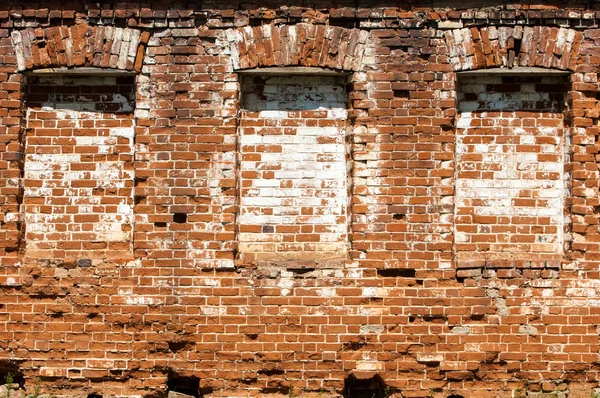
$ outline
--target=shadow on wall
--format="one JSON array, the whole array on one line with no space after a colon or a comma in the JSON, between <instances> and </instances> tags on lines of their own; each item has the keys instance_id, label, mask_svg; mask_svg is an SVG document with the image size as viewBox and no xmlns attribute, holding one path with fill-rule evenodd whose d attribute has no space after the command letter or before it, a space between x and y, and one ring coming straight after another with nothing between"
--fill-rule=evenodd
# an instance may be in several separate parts
<instances>
[{"instance_id":1,"label":"shadow on wall","mask_svg":"<svg viewBox=\"0 0 600 398\"><path fill-rule=\"evenodd\" d=\"M8 383L11 379L13 384L18 384L20 388L24 388L25 382L24 375L20 369L19 362L11 360L0 360L0 384Z\"/></svg>"},{"instance_id":2,"label":"shadow on wall","mask_svg":"<svg viewBox=\"0 0 600 398\"><path fill-rule=\"evenodd\" d=\"M358 379L355 375L351 375L346 378L344 385L344 398L382 398L386 396L388 392L382 378L378 375L368 379Z\"/></svg>"},{"instance_id":3,"label":"shadow on wall","mask_svg":"<svg viewBox=\"0 0 600 398\"><path fill-rule=\"evenodd\" d=\"M297 75L293 76L244 76L242 80L242 108L248 111L256 112L265 111L294 111L328 109L346 109L347 95L346 90L347 76L314 76Z\"/></svg>"}]
</instances>

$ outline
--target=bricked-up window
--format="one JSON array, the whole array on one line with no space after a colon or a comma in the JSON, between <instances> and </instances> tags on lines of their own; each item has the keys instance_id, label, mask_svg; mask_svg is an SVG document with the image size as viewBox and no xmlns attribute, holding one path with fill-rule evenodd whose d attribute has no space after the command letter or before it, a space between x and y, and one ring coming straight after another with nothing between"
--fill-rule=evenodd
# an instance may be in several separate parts
<instances>
[{"instance_id":1,"label":"bricked-up window","mask_svg":"<svg viewBox=\"0 0 600 398\"><path fill-rule=\"evenodd\" d=\"M497 258L550 258L563 252L565 222L564 203L567 187L564 166L565 148L565 131L563 109L565 98L564 91L566 80L564 76L531 76L489 75L485 76L464 76L459 79L458 116L456 138L456 217L455 246L459 259L469 252L478 252L477 257L494 258L494 254L503 253Z\"/></svg>"},{"instance_id":2,"label":"bricked-up window","mask_svg":"<svg viewBox=\"0 0 600 398\"><path fill-rule=\"evenodd\" d=\"M127 257L131 254L134 123L134 77L43 77L28 77L27 112L24 172L24 200L26 255L37 258L84 258Z\"/></svg>"},{"instance_id":3,"label":"bricked-up window","mask_svg":"<svg viewBox=\"0 0 600 398\"><path fill-rule=\"evenodd\" d=\"M345 90L346 76L246 76L243 80L243 98L240 124L241 188L239 223L239 250L245 261L307 261L314 264L329 261L339 261L347 256L348 194L346 148L347 95Z\"/></svg>"}]
</instances>

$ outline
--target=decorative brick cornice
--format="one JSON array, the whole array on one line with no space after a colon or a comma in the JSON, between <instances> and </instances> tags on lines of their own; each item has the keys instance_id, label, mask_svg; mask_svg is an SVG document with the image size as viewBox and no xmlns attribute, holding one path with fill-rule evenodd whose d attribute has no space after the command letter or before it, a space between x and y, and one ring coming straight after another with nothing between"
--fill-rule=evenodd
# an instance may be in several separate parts
<instances>
[{"instance_id":1,"label":"decorative brick cornice","mask_svg":"<svg viewBox=\"0 0 600 398\"><path fill-rule=\"evenodd\" d=\"M538 67L565 70L574 70L583 34L572 29L542 26L528 27L530 26L502 27L488 26L490 27L475 27L451 30L444 32L451 62L455 71L503 67L511 68L516 66L525 67Z\"/></svg>"},{"instance_id":2,"label":"decorative brick cornice","mask_svg":"<svg viewBox=\"0 0 600 398\"><path fill-rule=\"evenodd\" d=\"M258 27L247 27L225 31L228 41L235 70L263 67L285 66L324 67L338 70L357 71L360 67L368 36L368 32L357 29L352 29L330 26L300 23L296 25L265 25Z\"/></svg>"},{"instance_id":3,"label":"decorative brick cornice","mask_svg":"<svg viewBox=\"0 0 600 398\"><path fill-rule=\"evenodd\" d=\"M140 70L144 53L145 46L149 38L149 33L135 29L106 26L90 26L86 24L76 24L78 25L43 28L31 28L12 32L11 36L17 60L17 66L19 71L43 68L58 67L95 67L125 70Z\"/></svg>"}]
</instances>

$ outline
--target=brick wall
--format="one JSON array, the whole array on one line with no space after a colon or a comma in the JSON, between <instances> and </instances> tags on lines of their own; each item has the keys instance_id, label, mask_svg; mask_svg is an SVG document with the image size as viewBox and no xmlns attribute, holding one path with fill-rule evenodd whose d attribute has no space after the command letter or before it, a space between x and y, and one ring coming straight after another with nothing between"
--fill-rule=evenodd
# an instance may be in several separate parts
<instances>
[{"instance_id":1,"label":"brick wall","mask_svg":"<svg viewBox=\"0 0 600 398\"><path fill-rule=\"evenodd\" d=\"M25 228L25 256L35 258L69 259L85 262L85 258L131 257L133 217L133 143L134 129L133 110L135 105L133 79L109 77L101 78L44 78L32 77L28 82L23 189L23 208Z\"/></svg>"},{"instance_id":2,"label":"brick wall","mask_svg":"<svg viewBox=\"0 0 600 398\"><path fill-rule=\"evenodd\" d=\"M567 194L565 167L565 130L563 110L565 84L563 78L501 76L464 78L460 80L456 138L456 165L455 249L460 256L465 251L489 258L502 251L500 258L525 256L530 259L536 255L562 254L565 234L565 198Z\"/></svg>"},{"instance_id":3,"label":"brick wall","mask_svg":"<svg viewBox=\"0 0 600 398\"><path fill-rule=\"evenodd\" d=\"M305 262L312 267L320 261L344 260L347 254L348 218L348 172L346 160L346 106L345 77L294 77L248 78L242 87L243 111L240 120L241 192L239 222L240 226L239 249L245 261L268 260Z\"/></svg>"},{"instance_id":4,"label":"brick wall","mask_svg":"<svg viewBox=\"0 0 600 398\"><path fill-rule=\"evenodd\" d=\"M42 393L59 397L164 397L168 391L207 397L291 396L489 397L589 397L598 393L600 234L599 158L600 108L598 97L600 10L595 2L408 2L335 2L320 0L307 4L220 2L75 2L29 3L13 0L0 3L0 379L11 371L30 393L39 377Z\"/></svg>"}]
</instances>

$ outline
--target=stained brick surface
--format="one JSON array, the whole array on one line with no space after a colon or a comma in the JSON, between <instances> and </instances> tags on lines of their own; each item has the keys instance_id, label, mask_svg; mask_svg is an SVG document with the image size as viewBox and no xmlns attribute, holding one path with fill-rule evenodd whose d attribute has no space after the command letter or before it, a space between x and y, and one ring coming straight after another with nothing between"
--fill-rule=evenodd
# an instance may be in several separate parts
<instances>
[{"instance_id":1,"label":"stained brick surface","mask_svg":"<svg viewBox=\"0 0 600 398\"><path fill-rule=\"evenodd\" d=\"M12 0L0 4L0 379L9 371L20 374L31 392L38 377L43 393L63 397L162 397L182 379L199 386L198 397L350 396L349 386L374 386L393 397L590 397L598 394L600 237L598 72L600 63L600 8L596 2L401 1L223 2L205 1L27 2Z\"/></svg>"},{"instance_id":2,"label":"stained brick surface","mask_svg":"<svg viewBox=\"0 0 600 398\"><path fill-rule=\"evenodd\" d=\"M133 189L134 88L132 78L110 78L30 78L27 105L23 192L24 197L23 206L25 229L25 255L32 258L73 259L92 257L131 257Z\"/></svg>"},{"instance_id":3,"label":"stained brick surface","mask_svg":"<svg viewBox=\"0 0 600 398\"><path fill-rule=\"evenodd\" d=\"M240 129L241 183L239 249L246 261L269 259L278 262L286 260L305 261L310 267L320 261L343 260L347 258L348 222L348 196L346 151L347 120L345 78L303 77L248 78L242 88L243 102Z\"/></svg>"},{"instance_id":4,"label":"stained brick surface","mask_svg":"<svg viewBox=\"0 0 600 398\"><path fill-rule=\"evenodd\" d=\"M545 254L562 254L565 231L565 214L564 203L566 195L564 120L562 109L564 100L563 90L564 82L561 78L537 77L521 78L505 77L481 77L460 79L457 127L456 167L455 248L457 252L468 251L485 257L504 252L500 257L515 256L531 257L534 253Z\"/></svg>"}]
</instances>

